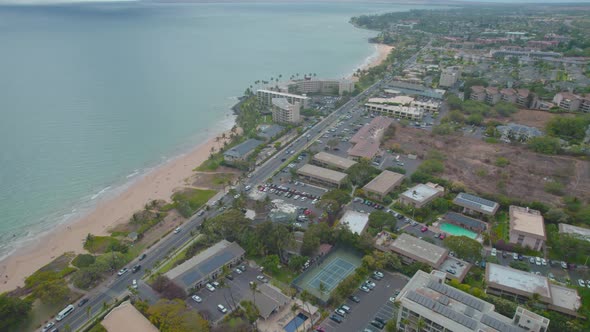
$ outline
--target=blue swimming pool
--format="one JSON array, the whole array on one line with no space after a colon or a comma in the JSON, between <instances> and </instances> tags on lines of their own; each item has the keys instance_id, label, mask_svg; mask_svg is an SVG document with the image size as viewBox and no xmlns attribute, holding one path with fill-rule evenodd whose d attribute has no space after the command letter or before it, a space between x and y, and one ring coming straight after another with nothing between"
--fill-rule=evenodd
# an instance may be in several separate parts
<instances>
[{"instance_id":1,"label":"blue swimming pool","mask_svg":"<svg viewBox=\"0 0 590 332\"><path fill-rule=\"evenodd\" d=\"M301 313L300 312L297 316L292 319L289 323L284 326L284 330L288 332L293 332L297 331L297 328L303 324L308 318L307 316Z\"/></svg>"}]
</instances>

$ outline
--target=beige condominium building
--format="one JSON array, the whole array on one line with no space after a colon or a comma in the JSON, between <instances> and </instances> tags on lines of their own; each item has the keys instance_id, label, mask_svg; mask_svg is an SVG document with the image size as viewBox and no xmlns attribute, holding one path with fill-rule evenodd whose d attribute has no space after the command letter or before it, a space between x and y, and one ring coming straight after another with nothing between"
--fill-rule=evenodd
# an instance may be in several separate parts
<instances>
[{"instance_id":1,"label":"beige condominium building","mask_svg":"<svg viewBox=\"0 0 590 332\"><path fill-rule=\"evenodd\" d=\"M356 161L346 158L341 157L325 152L320 152L313 156L312 162L317 165L323 167L327 167L336 169L344 171L348 170L349 168L357 163Z\"/></svg>"},{"instance_id":2,"label":"beige condominium building","mask_svg":"<svg viewBox=\"0 0 590 332\"><path fill-rule=\"evenodd\" d=\"M280 123L298 124L301 120L300 114L301 104L300 102L291 103L285 98L272 98L272 114L273 122Z\"/></svg>"},{"instance_id":3,"label":"beige condominium building","mask_svg":"<svg viewBox=\"0 0 590 332\"><path fill-rule=\"evenodd\" d=\"M549 319L527 310L522 307L518 307L512 319L502 315L495 311L494 305L446 284L444 275L435 270L429 273L419 270L404 287L396 299L399 306L395 318L398 331L407 332L423 331L434 332L546 332L550 323Z\"/></svg>"},{"instance_id":4,"label":"beige condominium building","mask_svg":"<svg viewBox=\"0 0 590 332\"><path fill-rule=\"evenodd\" d=\"M546 239L546 235L543 217L539 211L531 209L527 207L520 207L511 205L509 209L510 228L509 233L509 242L525 247L530 247L531 249L540 251L543 247Z\"/></svg>"},{"instance_id":5,"label":"beige condominium building","mask_svg":"<svg viewBox=\"0 0 590 332\"><path fill-rule=\"evenodd\" d=\"M485 279L486 293L508 298L519 303L526 303L535 296L538 296L538 306L572 316L578 316L577 312L581 305L581 299L577 290L560 285L549 281L547 277L529 272L515 269L510 267L492 263L486 264Z\"/></svg>"},{"instance_id":6,"label":"beige condominium building","mask_svg":"<svg viewBox=\"0 0 590 332\"><path fill-rule=\"evenodd\" d=\"M395 188L400 185L403 180L404 175L395 172L384 170L384 171L368 183L362 188L365 193L365 195L371 198L375 198L383 202L384 197L388 194Z\"/></svg>"},{"instance_id":7,"label":"beige condominium building","mask_svg":"<svg viewBox=\"0 0 590 332\"><path fill-rule=\"evenodd\" d=\"M444 187L437 184L431 183L430 182L426 184L419 184L409 189L401 194L398 200L403 204L412 206L416 208L421 208L429 203L435 199L444 195Z\"/></svg>"},{"instance_id":8,"label":"beige condominium building","mask_svg":"<svg viewBox=\"0 0 590 332\"><path fill-rule=\"evenodd\" d=\"M330 169L324 168L309 164L306 164L297 170L297 174L302 178L311 182L332 187L340 187L344 182L347 176L347 174L336 171Z\"/></svg>"},{"instance_id":9,"label":"beige condominium building","mask_svg":"<svg viewBox=\"0 0 590 332\"><path fill-rule=\"evenodd\" d=\"M365 110L369 112L378 113L387 116L412 120L421 120L423 116L423 111L417 107L411 106L406 106L394 105L371 103L365 103Z\"/></svg>"},{"instance_id":10,"label":"beige condominium building","mask_svg":"<svg viewBox=\"0 0 590 332\"><path fill-rule=\"evenodd\" d=\"M377 116L369 123L364 125L349 141L351 143L355 145L347 151L349 157L356 160L364 158L371 159L380 153L380 144L385 132L393 122L393 120L389 118L381 116Z\"/></svg>"},{"instance_id":11,"label":"beige condominium building","mask_svg":"<svg viewBox=\"0 0 590 332\"><path fill-rule=\"evenodd\" d=\"M257 96L258 102L262 105L268 107L272 107L272 98L285 98L291 104L295 104L293 103L299 102L303 108L307 108L310 98L306 96L288 93L269 90L261 89L257 91Z\"/></svg>"},{"instance_id":12,"label":"beige condominium building","mask_svg":"<svg viewBox=\"0 0 590 332\"><path fill-rule=\"evenodd\" d=\"M343 79L339 80L335 79L315 79L307 78L302 80L291 81L287 83L287 86L295 89L299 93L304 93L337 94L342 95L346 93L351 93L354 89L355 85L353 81L348 79Z\"/></svg>"}]
</instances>

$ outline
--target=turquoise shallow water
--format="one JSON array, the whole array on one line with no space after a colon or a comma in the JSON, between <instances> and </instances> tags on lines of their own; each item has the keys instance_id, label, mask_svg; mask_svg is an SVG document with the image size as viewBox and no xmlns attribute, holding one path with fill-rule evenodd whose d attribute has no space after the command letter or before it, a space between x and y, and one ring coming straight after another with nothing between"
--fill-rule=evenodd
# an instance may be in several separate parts
<instances>
[{"instance_id":1,"label":"turquoise shallow water","mask_svg":"<svg viewBox=\"0 0 590 332\"><path fill-rule=\"evenodd\" d=\"M474 240L477 236L477 234L471 231L456 225L446 223L442 223L439 228L444 232L455 236L466 236Z\"/></svg>"},{"instance_id":2,"label":"turquoise shallow water","mask_svg":"<svg viewBox=\"0 0 590 332\"><path fill-rule=\"evenodd\" d=\"M225 128L231 127L233 119L228 109L245 88L256 80L312 71L322 77L342 77L363 63L375 50L366 40L375 33L354 28L348 22L350 17L358 14L410 9L410 6L358 3L169 4L139 3L76 4L45 6L0 6L0 181L0 257L10 252L18 241L35 235L84 212L99 200L114 194L126 184L152 168Z\"/></svg>"}]
</instances>

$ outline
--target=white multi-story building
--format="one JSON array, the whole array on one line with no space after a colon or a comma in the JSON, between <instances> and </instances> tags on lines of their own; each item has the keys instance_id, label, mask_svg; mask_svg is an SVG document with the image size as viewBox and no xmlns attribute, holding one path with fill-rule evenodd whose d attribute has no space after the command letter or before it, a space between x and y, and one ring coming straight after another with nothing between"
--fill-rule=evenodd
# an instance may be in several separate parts
<instances>
[{"instance_id":1,"label":"white multi-story building","mask_svg":"<svg viewBox=\"0 0 590 332\"><path fill-rule=\"evenodd\" d=\"M272 107L272 98L285 98L289 103L293 104L299 102L303 108L307 108L310 98L303 95L299 95L288 93L269 90L261 89L257 91L257 98L260 104L267 107Z\"/></svg>"},{"instance_id":2,"label":"white multi-story building","mask_svg":"<svg viewBox=\"0 0 590 332\"><path fill-rule=\"evenodd\" d=\"M355 85L353 81L348 79L336 80L322 79L318 80L306 78L307 79L293 81L287 83L287 87L292 87L296 89L298 93L312 93L333 94L337 94L342 95L346 93L351 93L354 89Z\"/></svg>"},{"instance_id":3,"label":"white multi-story building","mask_svg":"<svg viewBox=\"0 0 590 332\"><path fill-rule=\"evenodd\" d=\"M461 68L457 66L453 66L451 67L447 67L442 70L439 82L439 86L442 87L451 87L456 84L461 75Z\"/></svg>"},{"instance_id":4,"label":"white multi-story building","mask_svg":"<svg viewBox=\"0 0 590 332\"><path fill-rule=\"evenodd\" d=\"M301 106L300 102L296 102L292 104L285 98L272 98L272 117L274 122L281 123L291 123L295 124L301 122L300 114L300 110Z\"/></svg>"},{"instance_id":5,"label":"white multi-story building","mask_svg":"<svg viewBox=\"0 0 590 332\"><path fill-rule=\"evenodd\" d=\"M504 316L495 311L494 305L453 287L445 284L445 274L435 270L430 274L419 270L401 291L396 300L399 304L395 318L398 331L409 332L419 331L436 332L470 332L474 331L501 332L546 332L550 321L546 318L521 307L518 307L512 319Z\"/></svg>"},{"instance_id":6,"label":"white multi-story building","mask_svg":"<svg viewBox=\"0 0 590 332\"><path fill-rule=\"evenodd\" d=\"M370 112L377 113L387 116L402 118L413 120L421 120L423 116L423 111L417 107L409 106L403 106L382 104L366 103L365 106L365 110Z\"/></svg>"}]
</instances>

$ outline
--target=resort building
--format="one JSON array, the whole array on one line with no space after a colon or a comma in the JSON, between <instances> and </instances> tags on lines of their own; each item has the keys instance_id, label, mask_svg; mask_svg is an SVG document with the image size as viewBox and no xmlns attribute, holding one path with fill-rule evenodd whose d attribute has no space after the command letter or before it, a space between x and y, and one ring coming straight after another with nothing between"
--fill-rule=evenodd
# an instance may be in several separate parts
<instances>
[{"instance_id":1,"label":"resort building","mask_svg":"<svg viewBox=\"0 0 590 332\"><path fill-rule=\"evenodd\" d=\"M401 194L398 200L403 204L412 206L416 208L421 208L429 203L435 199L444 195L444 188L440 185L428 182L430 183L424 184L419 184L409 189Z\"/></svg>"},{"instance_id":2,"label":"resort building","mask_svg":"<svg viewBox=\"0 0 590 332\"><path fill-rule=\"evenodd\" d=\"M480 220L468 217L462 214L451 212L449 212L443 216L444 222L458 226L472 231L480 234L488 229L488 224Z\"/></svg>"},{"instance_id":3,"label":"resort building","mask_svg":"<svg viewBox=\"0 0 590 332\"><path fill-rule=\"evenodd\" d=\"M561 234L568 234L579 238L588 241L590 241L590 229L562 223L561 222L558 226L559 232Z\"/></svg>"},{"instance_id":4,"label":"resort building","mask_svg":"<svg viewBox=\"0 0 590 332\"><path fill-rule=\"evenodd\" d=\"M272 116L273 122L280 123L298 124L301 120L300 115L301 104L300 102L296 102L292 104L285 98L272 98Z\"/></svg>"},{"instance_id":5,"label":"resort building","mask_svg":"<svg viewBox=\"0 0 590 332\"><path fill-rule=\"evenodd\" d=\"M302 107L307 109L310 98L306 96L288 93L269 90L261 89L257 91L257 97L258 101L262 106L271 107L273 98L285 98L290 104L294 104L299 102Z\"/></svg>"},{"instance_id":6,"label":"resort building","mask_svg":"<svg viewBox=\"0 0 590 332\"><path fill-rule=\"evenodd\" d=\"M517 106L525 108L529 106L530 101L529 100L530 91L527 89L520 89L506 88L499 90L495 87L471 86L471 92L470 99L487 103L493 105L501 101L509 103L516 104Z\"/></svg>"},{"instance_id":7,"label":"resort building","mask_svg":"<svg viewBox=\"0 0 590 332\"><path fill-rule=\"evenodd\" d=\"M368 183L362 188L366 196L381 201L394 189L401 184L404 178L404 175L395 172L384 170L384 171Z\"/></svg>"},{"instance_id":8,"label":"resort building","mask_svg":"<svg viewBox=\"0 0 590 332\"><path fill-rule=\"evenodd\" d=\"M340 225L344 226L349 228L351 232L358 235L362 234L365 230L368 224L369 218L369 214L365 213L358 212L353 210L347 210L340 220Z\"/></svg>"},{"instance_id":9,"label":"resort building","mask_svg":"<svg viewBox=\"0 0 590 332\"><path fill-rule=\"evenodd\" d=\"M466 213L477 214L481 214L493 216L497 211L500 205L496 202L479 197L471 194L465 193L459 193L453 201L454 204L463 207L463 212Z\"/></svg>"},{"instance_id":10,"label":"resort building","mask_svg":"<svg viewBox=\"0 0 590 332\"><path fill-rule=\"evenodd\" d=\"M398 95L388 98L372 98L368 99L368 103L375 104L382 104L392 106L399 106L414 107L420 109L425 112L429 112L434 113L438 112L441 104L437 101L431 100L417 100L413 97L402 95Z\"/></svg>"},{"instance_id":11,"label":"resort building","mask_svg":"<svg viewBox=\"0 0 590 332\"><path fill-rule=\"evenodd\" d=\"M458 280L460 282L463 280L471 266L469 263L449 255L449 250L405 233L400 234L394 241L387 232L381 232L377 237L375 247L380 250L386 252L392 252L398 254L403 264L411 264L415 262L423 263L435 269L442 271L447 274L446 278Z\"/></svg>"},{"instance_id":12,"label":"resort building","mask_svg":"<svg viewBox=\"0 0 590 332\"><path fill-rule=\"evenodd\" d=\"M395 318L398 331L406 332L423 331L441 332L445 331L462 332L484 331L489 332L546 332L550 323L549 319L527 310L522 307L518 307L512 319L504 316L495 311L494 305L446 284L444 274L436 270L429 273L419 270L402 289L396 300L399 304L399 309Z\"/></svg>"},{"instance_id":13,"label":"resort building","mask_svg":"<svg viewBox=\"0 0 590 332\"><path fill-rule=\"evenodd\" d=\"M574 112L579 110L582 103L582 97L579 96L570 92L560 92L555 95L552 101L561 109L567 111Z\"/></svg>"},{"instance_id":14,"label":"resort building","mask_svg":"<svg viewBox=\"0 0 590 332\"><path fill-rule=\"evenodd\" d=\"M200 288L211 279L215 279L222 271L224 266L233 267L243 260L245 252L237 243L224 240L221 241L210 247L181 264L168 271L165 275L167 277L177 285L189 293L192 288Z\"/></svg>"},{"instance_id":15,"label":"resort building","mask_svg":"<svg viewBox=\"0 0 590 332\"><path fill-rule=\"evenodd\" d=\"M489 87L485 88L486 95L485 100L486 103L493 105L497 103L501 100L501 96L498 90L498 88L494 87Z\"/></svg>"},{"instance_id":16,"label":"resort building","mask_svg":"<svg viewBox=\"0 0 590 332\"><path fill-rule=\"evenodd\" d=\"M309 164L306 164L297 170L297 174L303 179L310 181L310 182L331 187L340 187L343 183L347 177L347 174L336 171L330 169L324 168Z\"/></svg>"},{"instance_id":17,"label":"resort building","mask_svg":"<svg viewBox=\"0 0 590 332\"><path fill-rule=\"evenodd\" d=\"M351 80L347 79L338 80L322 79L312 79L308 77L302 80L291 81L287 83L288 90L289 89L295 90L299 93L306 94L310 93L329 94L336 94L341 95L353 92L355 87L355 83Z\"/></svg>"},{"instance_id":18,"label":"resort building","mask_svg":"<svg viewBox=\"0 0 590 332\"><path fill-rule=\"evenodd\" d=\"M259 126L258 127L258 131L257 136L264 138L266 141L270 141L275 138L279 136L285 129L285 127L276 124L270 125L264 124Z\"/></svg>"},{"instance_id":19,"label":"resort building","mask_svg":"<svg viewBox=\"0 0 590 332\"><path fill-rule=\"evenodd\" d=\"M423 116L423 111L417 107L409 106L402 106L382 104L366 103L365 106L365 110L369 112L382 114L382 115L411 120L421 120Z\"/></svg>"},{"instance_id":20,"label":"resort building","mask_svg":"<svg viewBox=\"0 0 590 332\"><path fill-rule=\"evenodd\" d=\"M452 66L450 67L444 68L441 72L439 83L440 88L441 87L451 87L455 85L458 80L461 76L461 68L457 66Z\"/></svg>"},{"instance_id":21,"label":"resort building","mask_svg":"<svg viewBox=\"0 0 590 332\"><path fill-rule=\"evenodd\" d=\"M326 167L333 168L344 171L348 170L352 166L356 164L357 162L350 159L341 157L325 152L320 152L313 156L312 162L317 165L322 167Z\"/></svg>"},{"instance_id":22,"label":"resort building","mask_svg":"<svg viewBox=\"0 0 590 332\"><path fill-rule=\"evenodd\" d=\"M546 237L543 215L538 211L526 207L510 206L509 209L510 228L509 233L509 242L525 247L530 247L531 249L539 251L543 248Z\"/></svg>"},{"instance_id":23,"label":"resort building","mask_svg":"<svg viewBox=\"0 0 590 332\"><path fill-rule=\"evenodd\" d=\"M123 302L109 312L100 323L108 332L158 332L159 330L138 310L137 310L129 300ZM57 329L53 330L57 332Z\"/></svg>"},{"instance_id":24,"label":"resort building","mask_svg":"<svg viewBox=\"0 0 590 332\"><path fill-rule=\"evenodd\" d=\"M399 81L393 81L388 83L388 89L396 91L401 94L414 95L430 98L439 99L443 99L444 95L446 91L442 89L433 89L425 87L421 85L407 82Z\"/></svg>"},{"instance_id":25,"label":"resort building","mask_svg":"<svg viewBox=\"0 0 590 332\"><path fill-rule=\"evenodd\" d=\"M539 305L551 310L572 316L578 316L577 311L581 306L581 299L576 290L552 283L544 276L525 271L514 269L510 267L492 263L486 264L485 280L486 293L503 297L521 303L525 303L538 294Z\"/></svg>"},{"instance_id":26,"label":"resort building","mask_svg":"<svg viewBox=\"0 0 590 332\"><path fill-rule=\"evenodd\" d=\"M380 148L381 140L386 130L392 125L393 120L389 118L380 116L374 118L371 122L365 125L348 141L355 145L349 149L347 153L350 158L356 160L363 158L372 159L380 152Z\"/></svg>"},{"instance_id":27,"label":"resort building","mask_svg":"<svg viewBox=\"0 0 590 332\"><path fill-rule=\"evenodd\" d=\"M471 88L471 92L470 99L473 100L483 102L485 101L486 97L485 87L481 86L472 86Z\"/></svg>"},{"instance_id":28,"label":"resort building","mask_svg":"<svg viewBox=\"0 0 590 332\"><path fill-rule=\"evenodd\" d=\"M235 146L228 150L224 152L224 160L230 164L237 161L245 161L249 155L253 153L257 147L263 144L264 142L259 140L253 139L249 139L244 142L240 144Z\"/></svg>"}]
</instances>

